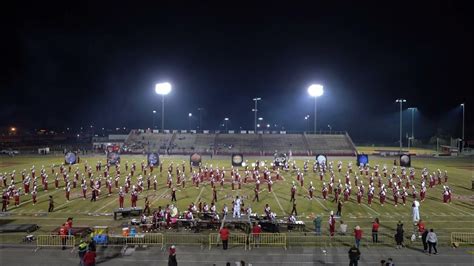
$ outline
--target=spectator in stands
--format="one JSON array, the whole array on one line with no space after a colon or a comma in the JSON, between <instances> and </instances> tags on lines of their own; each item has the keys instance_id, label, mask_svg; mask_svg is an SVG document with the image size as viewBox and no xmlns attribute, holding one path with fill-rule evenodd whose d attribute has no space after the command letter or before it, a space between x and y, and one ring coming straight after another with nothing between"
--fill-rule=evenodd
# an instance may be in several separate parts
<instances>
[{"instance_id":1,"label":"spectator in stands","mask_svg":"<svg viewBox=\"0 0 474 266\"><path fill-rule=\"evenodd\" d=\"M169 266L177 266L178 264L177 265L176 253L176 249L174 245L172 245L169 250L168 265Z\"/></svg>"},{"instance_id":2,"label":"spectator in stands","mask_svg":"<svg viewBox=\"0 0 474 266\"><path fill-rule=\"evenodd\" d=\"M377 218L376 217L372 225L372 235L373 243L378 243L378 232L380 224L379 223L379 219Z\"/></svg>"},{"instance_id":3,"label":"spectator in stands","mask_svg":"<svg viewBox=\"0 0 474 266\"><path fill-rule=\"evenodd\" d=\"M348 254L349 254L349 258L350 262L349 266L356 266L358 265L358 261L360 258L361 253L360 253L359 249L355 246L352 246L349 251Z\"/></svg>"},{"instance_id":4,"label":"spectator in stands","mask_svg":"<svg viewBox=\"0 0 474 266\"><path fill-rule=\"evenodd\" d=\"M363 232L361 228L357 225L354 230L355 243L357 247L358 248L359 248L361 239L362 239L362 234Z\"/></svg>"},{"instance_id":5,"label":"spectator in stands","mask_svg":"<svg viewBox=\"0 0 474 266\"><path fill-rule=\"evenodd\" d=\"M314 220L313 222L315 227L315 234L317 235L321 235L321 227L322 219L320 215L317 215Z\"/></svg>"},{"instance_id":6,"label":"spectator in stands","mask_svg":"<svg viewBox=\"0 0 474 266\"><path fill-rule=\"evenodd\" d=\"M227 227L223 226L223 228L222 226L219 232L220 236L220 237L222 241L223 245L223 250L227 250L228 246L228 240L230 233Z\"/></svg>"},{"instance_id":7,"label":"spectator in stands","mask_svg":"<svg viewBox=\"0 0 474 266\"><path fill-rule=\"evenodd\" d=\"M438 254L436 246L437 244L437 236L433 229L430 229L430 231L427 235L426 241L427 241L429 248L429 253L431 256L432 247L434 250L434 255Z\"/></svg>"},{"instance_id":8,"label":"spectator in stands","mask_svg":"<svg viewBox=\"0 0 474 266\"><path fill-rule=\"evenodd\" d=\"M341 219L340 224L340 232L338 232L342 235L346 235L347 231L347 224L345 224Z\"/></svg>"}]
</instances>

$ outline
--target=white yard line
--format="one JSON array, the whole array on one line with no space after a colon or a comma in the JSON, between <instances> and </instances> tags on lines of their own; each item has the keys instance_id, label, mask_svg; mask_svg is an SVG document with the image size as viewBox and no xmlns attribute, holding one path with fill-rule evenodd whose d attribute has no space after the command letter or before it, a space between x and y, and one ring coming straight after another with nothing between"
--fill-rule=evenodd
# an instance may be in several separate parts
<instances>
[{"instance_id":1,"label":"white yard line","mask_svg":"<svg viewBox=\"0 0 474 266\"><path fill-rule=\"evenodd\" d=\"M373 212L377 215L380 216L380 213L376 212L375 210L364 204L360 204L363 206L367 208Z\"/></svg>"},{"instance_id":2,"label":"white yard line","mask_svg":"<svg viewBox=\"0 0 474 266\"><path fill-rule=\"evenodd\" d=\"M198 202L198 201L201 196L203 191L204 191L205 187L203 186L201 189L200 193L199 193L194 202Z\"/></svg>"},{"instance_id":3,"label":"white yard line","mask_svg":"<svg viewBox=\"0 0 474 266\"><path fill-rule=\"evenodd\" d=\"M322 204L320 200L316 197L314 197L319 204L327 211L329 211L329 210L326 206Z\"/></svg>"},{"instance_id":4,"label":"white yard line","mask_svg":"<svg viewBox=\"0 0 474 266\"><path fill-rule=\"evenodd\" d=\"M274 191L272 189L272 195L273 193L275 200L276 198L277 204L278 204L280 208L283 213L283 214L287 214L286 213L279 200Z\"/></svg>"},{"instance_id":5,"label":"white yard line","mask_svg":"<svg viewBox=\"0 0 474 266\"><path fill-rule=\"evenodd\" d=\"M164 192L161 194L154 200L150 203L150 207L151 206L157 201L164 195L168 192L169 188L166 188Z\"/></svg>"},{"instance_id":6,"label":"white yard line","mask_svg":"<svg viewBox=\"0 0 474 266\"><path fill-rule=\"evenodd\" d=\"M112 201L106 204L100 208L94 211L94 213L97 213L105 208L109 206L115 202L117 201L113 200Z\"/></svg>"},{"instance_id":7,"label":"white yard line","mask_svg":"<svg viewBox=\"0 0 474 266\"><path fill-rule=\"evenodd\" d=\"M449 204L449 208L450 207L461 212L466 214L470 216L474 216L474 214L470 213L458 208L453 206L453 204Z\"/></svg>"}]
</instances>

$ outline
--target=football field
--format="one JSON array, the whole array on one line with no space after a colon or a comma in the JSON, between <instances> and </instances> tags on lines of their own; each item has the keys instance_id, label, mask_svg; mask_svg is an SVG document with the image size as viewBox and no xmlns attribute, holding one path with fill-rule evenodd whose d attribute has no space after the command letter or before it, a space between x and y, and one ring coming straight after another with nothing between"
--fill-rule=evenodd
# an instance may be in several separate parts
<instances>
[{"instance_id":1,"label":"football field","mask_svg":"<svg viewBox=\"0 0 474 266\"><path fill-rule=\"evenodd\" d=\"M33 206L31 195L21 195L21 205L15 208L11 199L7 214L0 218L0 223L37 223L41 227L39 232L48 233L59 226L69 217L74 217L74 226L84 226L109 225L112 233L120 233L122 224L125 220L113 220L113 212L118 206L118 190L113 186L113 193L110 197L103 181L100 196L96 202L90 202L91 190L87 191L87 200L83 199L79 180L77 188L71 190L71 199L68 203L65 198L64 181L60 176L60 189L54 189L54 179L51 173L51 166L55 165L55 171L59 172L59 166L64 160L64 156L19 156L15 157L0 157L0 172L9 174L15 169L17 186L21 187L21 172L25 169L29 173L32 166L35 166L37 176L43 164L48 175L49 188L47 192L43 191L39 177L37 204ZM273 212L277 213L277 218L286 220L292 208L290 200L290 189L293 180L297 185L296 201L298 213L297 220L305 221L307 230L313 230L312 221L317 214L323 217L322 233L328 235L328 215L331 210L335 212L337 207L332 194L328 195L328 200L323 200L321 191L322 183L319 178L319 174L312 171L313 158L294 157L298 168L303 169L304 160L309 160L309 168L305 175L303 188L296 181L296 171L281 171L282 179L274 181L273 191L269 192L266 183L262 182L259 202L252 202L255 184L253 181L242 185L242 189L231 190L230 178L231 162L230 156L220 156L216 157L203 156L202 165L225 168L226 172L224 188L217 184L218 193L217 209L220 213L225 203L231 209L232 201L239 194L243 199L245 206L251 206L254 212L262 215L265 204L269 204ZM453 191L453 203L447 204L442 202L443 185L428 188L425 201L421 203L420 214L427 228L434 228L441 239L448 239L450 232L474 232L474 198L471 186L474 170L473 160L469 158L421 158L414 156L411 164L416 169L415 184L419 192L421 170L426 167L432 173L438 169L448 171L449 178L447 183ZM360 206L356 200L356 190L355 185L349 201L344 203L341 219L348 224L349 230L359 224L366 233L370 235L371 223L376 217L380 219L381 227L380 234L392 237L398 220L404 222L406 233L411 232L411 207L412 197L408 195L406 207L402 205L394 206L391 189L387 189L387 203L381 206L378 199L378 187L372 205L368 207L366 192ZM186 189L178 187L176 204L180 213L186 210L193 201L196 205L200 201L210 204L212 199L212 189L210 183L205 182L197 188L191 182L189 170L189 156L162 156L163 168L161 174L158 168L154 169L153 175L157 174L158 186L155 192L152 184L149 191L144 176L144 190L139 194L137 206L143 207L145 196L150 200L152 210L171 203L171 191L166 184L167 168L171 162L180 167L183 162L186 166ZM355 157L328 157L328 161L334 161L335 183L340 179L344 184L348 163L352 160L354 172L359 175ZM147 159L142 155L121 155L121 186L127 173L123 165L136 163L136 171L131 185L136 184L136 177L142 174L140 164ZM105 155L81 156L81 163L72 166L72 173L78 167L80 173L84 173L84 164L92 165L94 176L103 174L96 171L95 166L98 161L105 162ZM370 166L387 165L389 176L395 157L380 157L370 156ZM273 157L244 157L250 164L256 160L265 161L268 165L273 161ZM54 213L48 213L48 195L54 196L55 208ZM311 180L315 188L315 198L309 200L307 188ZM130 194L125 196L125 207L131 207ZM339 174L337 168L337 161L343 161L343 169ZM369 181L365 174L360 177L366 187ZM110 167L110 175L115 177L115 167ZM330 174L326 174L323 179L327 184ZM244 177L244 168L239 171ZM173 174L174 183L176 179L174 169ZM354 173L350 181L354 183Z\"/></svg>"}]
</instances>

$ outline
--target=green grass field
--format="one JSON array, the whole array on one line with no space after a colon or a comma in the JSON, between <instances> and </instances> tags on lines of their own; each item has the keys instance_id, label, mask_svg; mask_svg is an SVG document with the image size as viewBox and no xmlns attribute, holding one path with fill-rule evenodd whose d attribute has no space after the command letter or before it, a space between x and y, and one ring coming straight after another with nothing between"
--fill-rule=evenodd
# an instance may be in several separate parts
<instances>
[{"instance_id":1,"label":"green grass field","mask_svg":"<svg viewBox=\"0 0 474 266\"><path fill-rule=\"evenodd\" d=\"M74 217L74 226L110 225L112 232L119 233L124 220L114 221L111 214L118 206L117 188L112 196L107 197L106 189L102 188L101 197L95 202L84 200L79 186L71 191L71 202L66 202L65 193L63 189L64 183L60 177L61 189L55 191L53 178L51 174L51 164L59 165L64 161L62 156L18 156L13 158L0 156L0 172L17 171L16 181L21 182L21 171L35 165L38 173L43 164L46 168L49 178L49 191L44 193L39 185L38 203L33 207L30 195L22 195L20 207L14 207L10 204L9 215L0 217L0 223L38 223L41 227L39 233L47 233L61 224L69 217ZM428 228L435 228L441 237L448 237L450 232L474 232L473 192L471 188L474 167L472 158L422 158L412 157L412 165L416 170L416 183L418 187L421 169L426 167L432 172L439 168L448 171L449 177L448 182L454 193L452 204L442 203L442 186L439 185L427 191L426 201L421 204L420 213ZM408 197L408 205L395 207L392 200L391 189L387 194L387 203L382 207L376 197L371 207L367 206L367 198L364 194L363 204L358 205L353 192L350 201L344 204L342 219L352 228L358 224L370 235L371 222L377 216L381 223L381 233L392 237L397 221L402 220L405 224L406 233L411 231L411 197ZM243 196L246 205L251 204L253 211L262 214L264 205L268 203L279 218L286 217L291 210L290 193L291 182L296 179L296 173L290 172L281 172L285 180L275 181L272 194L268 192L266 184L262 182L259 203L252 202L254 183L244 184L241 190L231 191L229 182L222 191L219 186L217 208L220 212L224 204L231 205L231 201L237 195ZM297 198L298 220L305 220L308 231L313 229L312 219L318 214L323 216L323 234L327 234L327 221L330 210L336 210L336 205L332 200L333 195L328 195L331 200L323 201L321 195L321 182L318 175L309 170L305 177L305 187L312 181L315 188L316 199L310 200L306 198L308 194L306 190L298 186ZM149 197L152 209L170 203L170 192L165 183L167 165L171 162L179 165L184 161L189 162L189 156L181 157L161 157L164 164L162 175L157 168L154 172L158 178L158 191L146 190L146 179L145 189L139 196L138 206L143 206L145 196ZM212 195L210 184L205 183L198 189L192 186L190 179L185 188L177 191L177 205L180 212L185 210L190 203L201 201L210 203ZM226 168L226 180L229 181L230 169L230 158L215 158L203 157L203 163ZM145 156L133 155L122 155L122 176L120 184L124 182L124 162L136 162L137 170L135 177L141 174L140 165ZM105 156L81 157L81 164L77 165L82 174L86 160L93 168L95 177L95 165L98 160L105 161ZM346 171L348 162L353 160L356 171L355 158L343 157L341 158L327 158L336 165L339 160L343 161L343 170L341 174L336 172L336 180L340 178L344 183L343 175ZM370 156L370 166L387 164L389 171L394 158L380 158ZM47 213L48 206L47 195L53 195L56 203L55 213ZM305 158L296 158L297 165L302 169ZM125 206L130 207L130 195L125 197ZM186 177L190 178L188 163L186 169ZM368 185L368 178L363 175L364 184ZM115 176L115 167L111 167L111 175ZM269 157L260 159L266 159L268 163L273 159ZM257 158L244 158L250 162ZM329 175L325 175L325 181L329 181ZM89 188L88 193L89 200L91 192Z\"/></svg>"}]
</instances>

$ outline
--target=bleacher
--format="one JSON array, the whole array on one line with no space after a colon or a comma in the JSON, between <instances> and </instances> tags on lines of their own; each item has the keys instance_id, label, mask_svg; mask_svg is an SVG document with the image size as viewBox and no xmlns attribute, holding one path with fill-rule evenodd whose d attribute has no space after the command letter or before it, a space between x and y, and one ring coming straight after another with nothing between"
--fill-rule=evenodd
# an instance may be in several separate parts
<instances>
[{"instance_id":1,"label":"bleacher","mask_svg":"<svg viewBox=\"0 0 474 266\"><path fill-rule=\"evenodd\" d=\"M236 153L242 153L246 155L272 155L276 152L291 153L296 156L310 156L322 153L328 155L352 156L356 154L356 150L354 145L348 134L344 132L340 132L329 134L246 134L242 133L230 134L217 132L215 133L186 133L175 131L172 133L155 133L140 131L132 131L127 138L125 143L128 147L132 147L132 153L154 152L158 152L162 154L190 154L195 152L203 154L212 154L220 155Z\"/></svg>"},{"instance_id":2,"label":"bleacher","mask_svg":"<svg viewBox=\"0 0 474 266\"><path fill-rule=\"evenodd\" d=\"M310 151L314 154L322 154L345 155L355 155L356 150L349 136L344 134L336 135L327 135L323 134L321 135L316 135L309 134L305 135Z\"/></svg>"},{"instance_id":3,"label":"bleacher","mask_svg":"<svg viewBox=\"0 0 474 266\"><path fill-rule=\"evenodd\" d=\"M261 155L261 142L259 134L217 134L215 143L216 149L216 154L222 154L243 153L251 155Z\"/></svg>"},{"instance_id":4,"label":"bleacher","mask_svg":"<svg viewBox=\"0 0 474 266\"><path fill-rule=\"evenodd\" d=\"M273 155L276 151L279 152L288 153L291 149L292 155L300 155L305 156L309 155L309 150L304 141L303 134L262 134L263 144L263 152L267 155Z\"/></svg>"}]
</instances>

